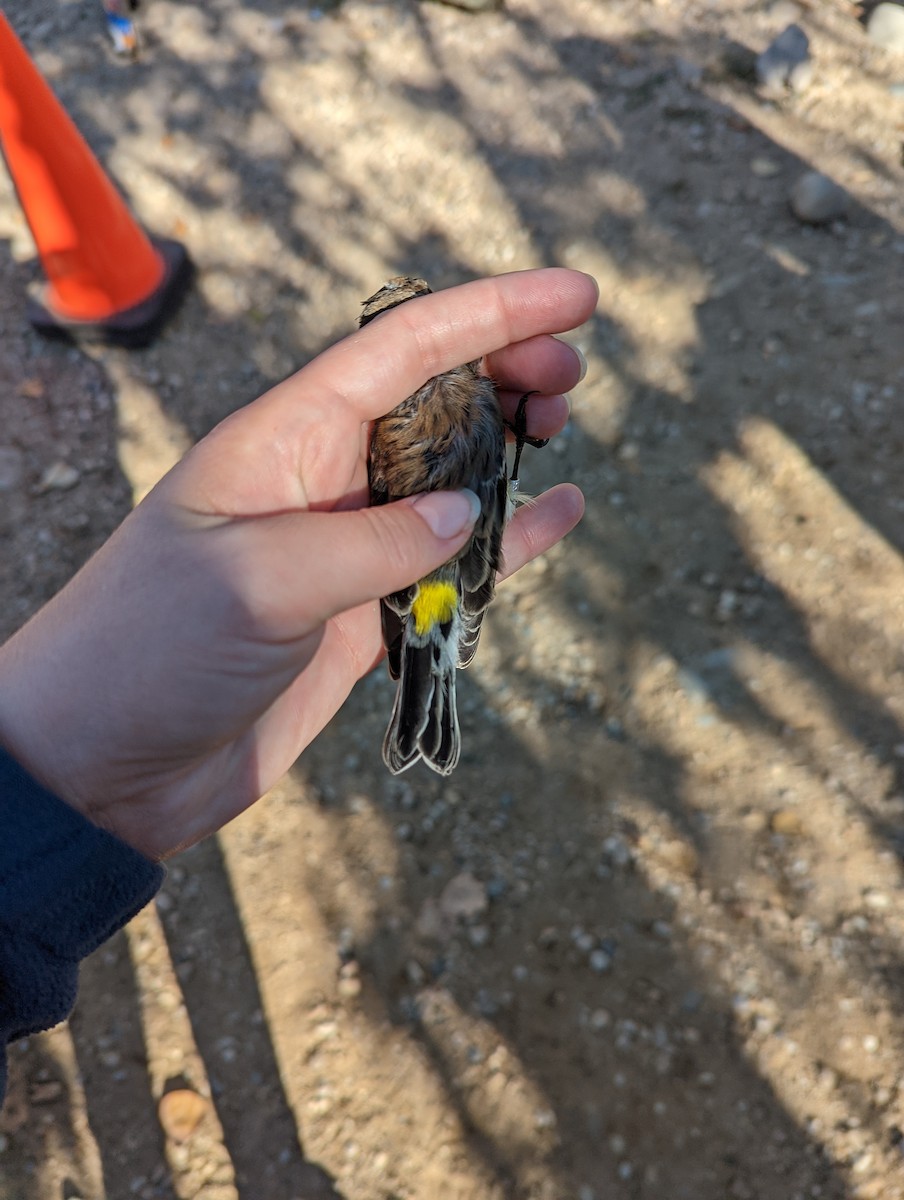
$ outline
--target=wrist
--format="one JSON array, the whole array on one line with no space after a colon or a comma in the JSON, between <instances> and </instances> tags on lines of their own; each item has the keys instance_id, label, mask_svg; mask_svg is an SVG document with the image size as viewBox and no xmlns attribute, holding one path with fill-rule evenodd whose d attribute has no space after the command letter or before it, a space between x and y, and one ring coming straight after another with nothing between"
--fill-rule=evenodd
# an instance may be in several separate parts
<instances>
[{"instance_id":1,"label":"wrist","mask_svg":"<svg viewBox=\"0 0 904 1200\"><path fill-rule=\"evenodd\" d=\"M42 685L43 673L51 669L51 664L43 664L41 656L28 653L28 625L0 648L0 746L42 786L90 820L92 816L88 805L80 800L80 791L76 784L80 771L77 760L78 746L75 731L53 713L41 697L46 690Z\"/></svg>"}]
</instances>

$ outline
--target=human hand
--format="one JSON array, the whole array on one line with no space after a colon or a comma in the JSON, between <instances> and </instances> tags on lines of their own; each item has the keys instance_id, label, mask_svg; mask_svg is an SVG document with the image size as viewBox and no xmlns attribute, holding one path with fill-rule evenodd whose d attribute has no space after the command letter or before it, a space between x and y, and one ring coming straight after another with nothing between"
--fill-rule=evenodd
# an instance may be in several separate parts
<instances>
[{"instance_id":1,"label":"human hand","mask_svg":"<svg viewBox=\"0 0 904 1200\"><path fill-rule=\"evenodd\" d=\"M549 334L567 331L590 317L598 294L590 277L563 269L545 269L481 280L406 303L325 352L293 376L221 423L174 467L67 586L0 650L0 740L33 775L63 799L149 857L163 858L213 832L258 799L280 777L341 706L357 679L370 670L382 653L378 600L428 573L454 554L469 536L472 520L465 496L438 492L377 508L366 506L369 422L388 411L431 376L484 354L510 417L521 391L538 390L529 407L530 433L542 437L558 432L567 418L566 392L581 378L579 355ZM550 547L577 523L584 508L581 493L562 484L517 512L506 533L504 550L507 575Z\"/></svg>"}]
</instances>

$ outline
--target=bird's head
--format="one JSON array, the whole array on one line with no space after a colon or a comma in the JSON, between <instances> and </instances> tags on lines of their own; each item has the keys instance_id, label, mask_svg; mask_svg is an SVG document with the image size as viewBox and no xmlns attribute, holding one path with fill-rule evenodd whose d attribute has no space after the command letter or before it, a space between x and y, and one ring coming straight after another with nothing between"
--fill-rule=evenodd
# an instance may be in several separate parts
<instances>
[{"instance_id":1,"label":"bird's head","mask_svg":"<svg viewBox=\"0 0 904 1200\"><path fill-rule=\"evenodd\" d=\"M431 293L432 289L423 279L406 276L397 276L385 282L376 293L363 302L363 307L358 326L363 327L378 315L411 299Z\"/></svg>"}]
</instances>

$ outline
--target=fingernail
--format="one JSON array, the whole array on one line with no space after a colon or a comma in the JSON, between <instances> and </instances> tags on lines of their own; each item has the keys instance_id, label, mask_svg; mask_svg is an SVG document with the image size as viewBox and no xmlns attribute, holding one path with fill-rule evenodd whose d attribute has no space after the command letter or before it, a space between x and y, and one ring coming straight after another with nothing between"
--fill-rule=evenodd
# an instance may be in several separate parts
<instances>
[{"instance_id":1,"label":"fingernail","mask_svg":"<svg viewBox=\"0 0 904 1200\"><path fill-rule=\"evenodd\" d=\"M556 339L569 347L579 360L580 368L580 374L577 383L582 382L586 375L588 370L588 364L584 354L580 349L566 338L561 336Z\"/></svg>"},{"instance_id":2,"label":"fingernail","mask_svg":"<svg viewBox=\"0 0 904 1200\"><path fill-rule=\"evenodd\" d=\"M413 501L412 505L437 538L449 539L473 527L480 513L480 503L476 494L467 489L454 492L435 492L422 494Z\"/></svg>"}]
</instances>

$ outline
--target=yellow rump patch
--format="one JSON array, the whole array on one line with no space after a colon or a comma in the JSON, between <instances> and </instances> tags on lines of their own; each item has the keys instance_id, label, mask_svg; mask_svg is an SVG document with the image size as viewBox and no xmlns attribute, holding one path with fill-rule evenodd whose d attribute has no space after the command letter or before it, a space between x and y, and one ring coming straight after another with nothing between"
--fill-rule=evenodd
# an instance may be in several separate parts
<instances>
[{"instance_id":1,"label":"yellow rump patch","mask_svg":"<svg viewBox=\"0 0 904 1200\"><path fill-rule=\"evenodd\" d=\"M428 582L420 584L418 592L413 602L411 611L415 621L416 634L423 637L435 626L449 621L457 607L458 597L456 586L448 582Z\"/></svg>"}]
</instances>

